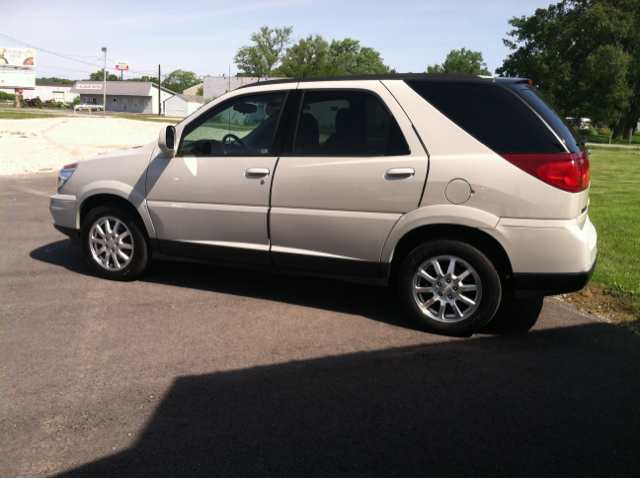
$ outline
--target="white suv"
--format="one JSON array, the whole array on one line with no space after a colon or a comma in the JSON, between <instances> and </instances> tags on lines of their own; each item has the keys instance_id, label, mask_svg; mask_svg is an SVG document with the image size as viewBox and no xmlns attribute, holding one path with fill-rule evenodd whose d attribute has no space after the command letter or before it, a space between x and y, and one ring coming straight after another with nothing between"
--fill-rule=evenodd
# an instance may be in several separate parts
<instances>
[{"instance_id":1,"label":"white suv","mask_svg":"<svg viewBox=\"0 0 640 479\"><path fill-rule=\"evenodd\" d=\"M145 272L152 258L183 258L337 278L379 285L395 284L405 308L427 329L448 334L471 334L490 322L502 302L512 298L548 295L578 290L588 282L596 265L596 231L588 217L589 189L589 163L586 149L573 131L526 80L442 74L404 74L270 81L241 88L219 98L174 127L162 128L157 143L104 155L63 167L50 207L55 227L82 245L87 260L97 274L109 279L130 280Z\"/></svg>"}]
</instances>

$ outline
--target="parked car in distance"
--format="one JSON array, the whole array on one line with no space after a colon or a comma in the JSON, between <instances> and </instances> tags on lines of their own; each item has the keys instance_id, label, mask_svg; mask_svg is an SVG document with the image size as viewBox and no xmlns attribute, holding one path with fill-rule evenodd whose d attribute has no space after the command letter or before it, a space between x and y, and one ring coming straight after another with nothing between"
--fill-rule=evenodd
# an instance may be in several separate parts
<instances>
[{"instance_id":1,"label":"parked car in distance","mask_svg":"<svg viewBox=\"0 0 640 479\"><path fill-rule=\"evenodd\" d=\"M597 233L588 216L590 175L588 152L572 128L548 105L527 79L448 74L396 74L329 78L276 80L242 87L211 102L179 124L162 128L158 140L148 145L91 158L64 166L58 178L58 193L51 198L50 208L56 228L82 247L86 259L98 276L114 280L131 280L145 273L153 258L191 260L328 277L396 288L405 310L425 329L445 334L466 335L479 331L493 318L501 305L512 305L523 298L579 291L590 279L597 261Z\"/></svg>"},{"instance_id":2,"label":"parked car in distance","mask_svg":"<svg viewBox=\"0 0 640 479\"><path fill-rule=\"evenodd\" d=\"M80 111L84 110L93 111L102 111L103 107L102 105L96 104L91 104L83 103L85 104L81 104L75 105L73 107L75 111Z\"/></svg>"}]
</instances>

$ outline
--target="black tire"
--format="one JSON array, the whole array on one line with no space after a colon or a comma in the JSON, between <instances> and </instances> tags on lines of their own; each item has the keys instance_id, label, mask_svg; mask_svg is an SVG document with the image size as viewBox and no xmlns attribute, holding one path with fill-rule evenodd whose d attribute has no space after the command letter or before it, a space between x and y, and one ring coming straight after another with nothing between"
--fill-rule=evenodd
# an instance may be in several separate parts
<instances>
[{"instance_id":1,"label":"black tire","mask_svg":"<svg viewBox=\"0 0 640 479\"><path fill-rule=\"evenodd\" d=\"M82 248L86 259L94 271L100 276L107 279L119 281L131 281L142 275L151 264L150 245L145 229L139 218L135 216L119 205L111 204L106 204L97 207L90 211L83 221L81 229ZM111 225L112 233L106 232L105 221ZM100 225L100 229L93 230L96 225ZM105 242L102 246L97 242ZM101 252L103 245L106 250ZM104 236L99 233L103 230Z\"/></svg>"},{"instance_id":2,"label":"black tire","mask_svg":"<svg viewBox=\"0 0 640 479\"><path fill-rule=\"evenodd\" d=\"M499 307L502 295L502 286L498 272L488 257L475 247L457 240L443 239L428 242L416 247L403 261L398 274L398 290L401 302L410 315L423 327L430 331L455 336L467 336L477 332L492 319ZM435 269L438 262L439 271Z\"/></svg>"}]
</instances>

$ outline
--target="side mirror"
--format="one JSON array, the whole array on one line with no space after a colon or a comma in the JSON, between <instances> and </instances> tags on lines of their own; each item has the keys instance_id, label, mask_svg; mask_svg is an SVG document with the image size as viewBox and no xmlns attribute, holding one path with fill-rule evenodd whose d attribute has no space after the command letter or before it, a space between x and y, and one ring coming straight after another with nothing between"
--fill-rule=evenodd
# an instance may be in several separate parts
<instances>
[{"instance_id":1,"label":"side mirror","mask_svg":"<svg viewBox=\"0 0 640 479\"><path fill-rule=\"evenodd\" d=\"M175 156L176 131L174 126L170 125L165 128L161 129L158 142L158 145L165 157L171 158Z\"/></svg>"}]
</instances>

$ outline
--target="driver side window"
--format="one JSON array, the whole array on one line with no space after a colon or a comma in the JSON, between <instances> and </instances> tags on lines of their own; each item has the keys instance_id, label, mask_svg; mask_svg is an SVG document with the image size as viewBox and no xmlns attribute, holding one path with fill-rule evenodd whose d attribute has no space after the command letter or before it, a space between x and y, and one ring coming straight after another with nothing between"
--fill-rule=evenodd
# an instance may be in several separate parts
<instances>
[{"instance_id":1,"label":"driver side window","mask_svg":"<svg viewBox=\"0 0 640 479\"><path fill-rule=\"evenodd\" d=\"M177 156L199 156L206 157L229 156L263 156L269 154L284 101L287 93L269 93L267 94L242 96L224 103L190 125L185 130Z\"/></svg>"}]
</instances>

